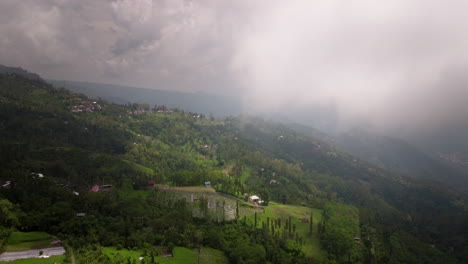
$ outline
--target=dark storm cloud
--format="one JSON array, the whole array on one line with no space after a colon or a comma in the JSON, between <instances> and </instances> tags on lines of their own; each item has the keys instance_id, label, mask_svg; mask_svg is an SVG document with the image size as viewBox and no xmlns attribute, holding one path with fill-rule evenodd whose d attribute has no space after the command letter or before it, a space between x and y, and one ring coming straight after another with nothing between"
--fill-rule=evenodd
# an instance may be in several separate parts
<instances>
[{"instance_id":1,"label":"dark storm cloud","mask_svg":"<svg viewBox=\"0 0 468 264\"><path fill-rule=\"evenodd\" d=\"M306 109L310 106L335 106L341 125L366 120L383 129L419 129L440 126L447 122L466 121L468 114L466 103L468 79L463 75L468 69L468 19L466 13L468 2L459 0L406 0L382 1L360 0L294 0L288 1L244 0L230 1L208 0L110 0L106 1L84 0L2 0L0 4L0 57L2 64L21 66L49 78L105 82L166 89L238 94L245 98L246 111L281 112L288 108Z\"/></svg>"},{"instance_id":2,"label":"dark storm cloud","mask_svg":"<svg viewBox=\"0 0 468 264\"><path fill-rule=\"evenodd\" d=\"M226 92L230 86L225 84L229 78L230 43L232 15L220 15L225 5L217 1L149 0L125 0L103 1L85 0L81 1L63 0L28 0L24 1L6 0L0 3L0 20L4 23L0 24L0 58L3 64L22 66L50 78L94 81L183 90L206 90L216 92L218 87L225 88L222 92Z\"/></svg>"}]
</instances>

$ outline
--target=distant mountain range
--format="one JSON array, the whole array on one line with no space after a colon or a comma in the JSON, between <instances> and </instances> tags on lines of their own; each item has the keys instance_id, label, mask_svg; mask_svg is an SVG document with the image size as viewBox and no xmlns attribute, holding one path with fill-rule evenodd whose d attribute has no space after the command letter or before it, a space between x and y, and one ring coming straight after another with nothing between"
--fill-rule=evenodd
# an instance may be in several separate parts
<instances>
[{"instance_id":1,"label":"distant mountain range","mask_svg":"<svg viewBox=\"0 0 468 264\"><path fill-rule=\"evenodd\" d=\"M95 98L101 98L108 101L120 104L133 103L145 103L151 105L165 105L172 108L178 108L182 110L206 114L211 114L222 117L241 114L242 106L240 97L218 95L203 93L191 93L152 89L123 86L109 84L71 81L57 80L46 80L56 87L62 87Z\"/></svg>"}]
</instances>

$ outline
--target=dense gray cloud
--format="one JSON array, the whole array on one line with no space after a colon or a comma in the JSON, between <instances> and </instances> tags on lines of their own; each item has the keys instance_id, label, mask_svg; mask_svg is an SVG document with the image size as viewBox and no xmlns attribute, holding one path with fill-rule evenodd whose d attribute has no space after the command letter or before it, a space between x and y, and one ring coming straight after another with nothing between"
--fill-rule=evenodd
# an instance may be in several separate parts
<instances>
[{"instance_id":1,"label":"dense gray cloud","mask_svg":"<svg viewBox=\"0 0 468 264\"><path fill-rule=\"evenodd\" d=\"M293 0L289 1L269 0L242 0L230 1L208 0L111 0L106 1L84 0L2 0L0 6L0 63L21 66L49 78L105 82L166 89L238 94L245 98L246 111L273 112L288 109L306 109L310 106L335 107L342 125L364 120L384 129L429 129L453 122L468 122L468 105L464 101L468 96L468 78L464 76L468 69L468 2L460 0L402 0L386 1L360 0Z\"/></svg>"},{"instance_id":2,"label":"dense gray cloud","mask_svg":"<svg viewBox=\"0 0 468 264\"><path fill-rule=\"evenodd\" d=\"M464 12L468 6L467 1L357 1L321 0L316 1L294 0L280 2L263 12L253 22L253 26L240 38L234 66L239 70L239 79L248 89L248 96L256 107L282 110L286 105L333 104L337 106L342 123L364 118L383 128L395 128L430 127L455 118L468 119L468 107L464 100L468 94L467 79L460 73L468 69L464 63L468 60L468 19Z\"/></svg>"},{"instance_id":3,"label":"dense gray cloud","mask_svg":"<svg viewBox=\"0 0 468 264\"><path fill-rule=\"evenodd\" d=\"M235 4L222 4L214 0L195 1L179 0L123 0L105 1L83 0L28 0L22 1L6 0L0 2L0 59L3 64L21 66L49 78L106 82L138 86L185 90L204 90L216 92L218 87L226 88L223 92L229 91L229 66L232 47L231 33L236 28L235 23Z\"/></svg>"}]
</instances>

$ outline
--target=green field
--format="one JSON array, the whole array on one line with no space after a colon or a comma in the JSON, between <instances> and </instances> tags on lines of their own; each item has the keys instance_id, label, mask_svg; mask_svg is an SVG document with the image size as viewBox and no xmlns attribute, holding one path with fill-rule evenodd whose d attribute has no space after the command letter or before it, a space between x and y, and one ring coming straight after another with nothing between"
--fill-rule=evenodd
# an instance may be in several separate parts
<instances>
[{"instance_id":1,"label":"green field","mask_svg":"<svg viewBox=\"0 0 468 264\"><path fill-rule=\"evenodd\" d=\"M20 259L12 261L0 261L0 264L45 264L62 263L64 262L65 256L61 255L59 256L51 256L48 258L36 258Z\"/></svg>"},{"instance_id":2,"label":"green field","mask_svg":"<svg viewBox=\"0 0 468 264\"><path fill-rule=\"evenodd\" d=\"M196 264L197 260L196 255L192 249L185 248L181 247L175 247L173 250L173 257L165 257L161 256L155 257L155 261L161 264Z\"/></svg>"},{"instance_id":3,"label":"green field","mask_svg":"<svg viewBox=\"0 0 468 264\"><path fill-rule=\"evenodd\" d=\"M128 259L129 258L133 260L138 260L138 258L142 256L142 252L140 251L123 249L119 250L115 249L117 248L109 247L104 247L102 251L102 253L106 255L113 260L119 255L124 259Z\"/></svg>"},{"instance_id":4,"label":"green field","mask_svg":"<svg viewBox=\"0 0 468 264\"><path fill-rule=\"evenodd\" d=\"M264 213L257 213L257 227L262 228L262 222L266 223L269 216L271 222L271 220L280 218L284 224L291 216L292 224L296 224L296 232L303 237L303 242L302 249L306 256L312 257L316 259L323 259L324 253L320 247L320 242L317 231L318 223L322 221L322 210L300 206L286 205L270 202L269 206L265 207ZM309 220L311 212L313 213L313 231L311 236L310 233L310 227L309 223L303 223L300 219L305 219ZM247 221L252 224L254 223L254 215L247 216Z\"/></svg>"},{"instance_id":5,"label":"green field","mask_svg":"<svg viewBox=\"0 0 468 264\"><path fill-rule=\"evenodd\" d=\"M201 248L200 255L200 259L199 263L210 264L228 264L229 262L227 258L222 251L210 248ZM196 250L193 250L196 256L198 256L198 250L194 249Z\"/></svg>"},{"instance_id":6,"label":"green field","mask_svg":"<svg viewBox=\"0 0 468 264\"><path fill-rule=\"evenodd\" d=\"M173 257L155 256L155 261L161 264L193 264L197 263L197 256L194 250L186 248L180 247L175 247L173 250ZM124 249L120 250L110 247L103 248L103 253L113 259L120 255L124 259L138 260L138 258L142 256L142 251ZM212 259L220 259L223 257L222 252L220 256L218 252L214 252L217 250L208 251L204 250L206 251L202 251L201 258L203 255L205 259L210 258L210 256L216 256ZM222 264L226 262L199 262L202 263L218 263Z\"/></svg>"},{"instance_id":7,"label":"green field","mask_svg":"<svg viewBox=\"0 0 468 264\"><path fill-rule=\"evenodd\" d=\"M51 242L55 241L54 240L51 235L44 232L12 232L8 240L8 244L4 251L19 251L33 249L45 248L52 247Z\"/></svg>"}]
</instances>

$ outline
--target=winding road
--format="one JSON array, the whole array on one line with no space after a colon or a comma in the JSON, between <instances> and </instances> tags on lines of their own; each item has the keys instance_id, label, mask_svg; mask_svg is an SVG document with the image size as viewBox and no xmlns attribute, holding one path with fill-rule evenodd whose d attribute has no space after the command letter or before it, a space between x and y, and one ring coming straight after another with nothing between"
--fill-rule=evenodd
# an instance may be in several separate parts
<instances>
[{"instance_id":1,"label":"winding road","mask_svg":"<svg viewBox=\"0 0 468 264\"><path fill-rule=\"evenodd\" d=\"M43 250L43 255L51 256L56 255L61 255L65 254L65 249L62 247L51 247L53 248L48 248L31 250L21 251L9 252L5 252L0 255L0 261L10 261L18 259L33 258L38 258L39 256L39 252Z\"/></svg>"}]
</instances>

